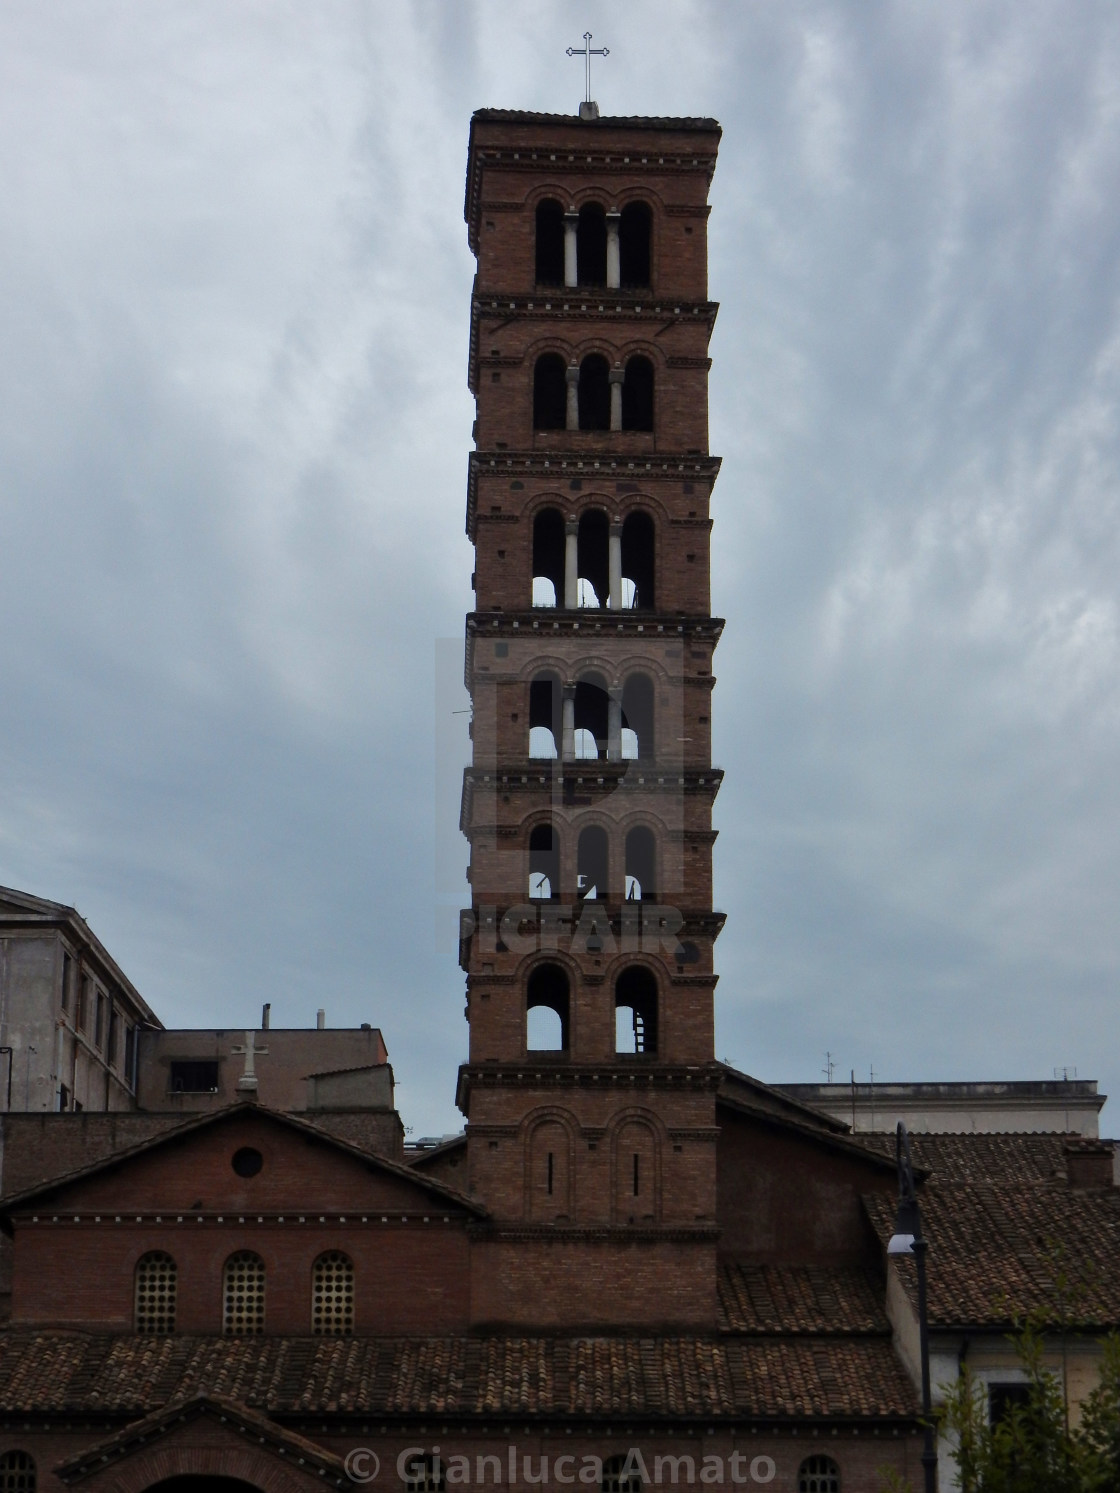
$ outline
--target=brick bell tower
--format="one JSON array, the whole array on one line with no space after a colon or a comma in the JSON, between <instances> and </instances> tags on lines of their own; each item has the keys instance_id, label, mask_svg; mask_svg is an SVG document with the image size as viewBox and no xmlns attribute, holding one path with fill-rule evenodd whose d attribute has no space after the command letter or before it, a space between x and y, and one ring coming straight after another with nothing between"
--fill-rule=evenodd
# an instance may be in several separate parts
<instances>
[{"instance_id":1,"label":"brick bell tower","mask_svg":"<svg viewBox=\"0 0 1120 1493\"><path fill-rule=\"evenodd\" d=\"M471 903L460 929L470 1038L457 1096L467 1124L469 1187L492 1214L471 1251L474 1320L532 1325L715 1324L716 1170L713 948L723 917L712 910L712 807L722 774L710 765L712 659L723 623L709 614L710 498L720 462L707 449L708 345L718 307L707 299L706 203L721 131L710 119L602 118L586 103L577 117L482 110L471 119L465 214L477 267L471 311L469 382L477 402L476 447L469 461L467 531L475 547L476 610L466 617L466 681L473 701L473 763L465 773L461 825L470 842Z\"/></svg>"}]
</instances>

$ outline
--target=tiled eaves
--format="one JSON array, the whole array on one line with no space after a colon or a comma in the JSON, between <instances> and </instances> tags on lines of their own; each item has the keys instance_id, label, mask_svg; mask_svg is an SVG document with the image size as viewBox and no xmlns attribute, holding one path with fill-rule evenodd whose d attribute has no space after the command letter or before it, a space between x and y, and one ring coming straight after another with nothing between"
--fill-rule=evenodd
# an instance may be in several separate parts
<instances>
[{"instance_id":1,"label":"tiled eaves","mask_svg":"<svg viewBox=\"0 0 1120 1493\"><path fill-rule=\"evenodd\" d=\"M550 478L558 482L575 479L632 484L662 481L703 481L713 488L721 466L721 457L695 453L670 453L633 454L603 449L574 450L492 451L472 451L468 459L466 534L474 543L478 516L478 484L480 475L502 476L514 483L530 478Z\"/></svg>"},{"instance_id":2,"label":"tiled eaves","mask_svg":"<svg viewBox=\"0 0 1120 1493\"><path fill-rule=\"evenodd\" d=\"M569 1420L735 1421L783 1418L833 1420L908 1420L916 1413L914 1393L886 1338L830 1337L796 1338L659 1336L618 1338L503 1336L399 1339L186 1338L9 1333L0 1338L0 1417L76 1415L137 1418L200 1394L217 1396L273 1418L374 1415L406 1419L438 1414L479 1421L498 1416Z\"/></svg>"},{"instance_id":3,"label":"tiled eaves","mask_svg":"<svg viewBox=\"0 0 1120 1493\"><path fill-rule=\"evenodd\" d=\"M870 1271L857 1267L761 1265L727 1260L720 1265L718 1283L720 1327L727 1332L781 1338L804 1335L889 1336L890 1324L885 1312L883 1283Z\"/></svg>"},{"instance_id":4,"label":"tiled eaves","mask_svg":"<svg viewBox=\"0 0 1120 1493\"><path fill-rule=\"evenodd\" d=\"M985 1182L1051 1182L1066 1175L1065 1149L1071 1138L1063 1133L1008 1132L916 1133L910 1135L911 1154L914 1161L926 1169L938 1184L952 1181L973 1184ZM861 1147L892 1158L896 1152L894 1134L862 1133L853 1137Z\"/></svg>"}]
</instances>

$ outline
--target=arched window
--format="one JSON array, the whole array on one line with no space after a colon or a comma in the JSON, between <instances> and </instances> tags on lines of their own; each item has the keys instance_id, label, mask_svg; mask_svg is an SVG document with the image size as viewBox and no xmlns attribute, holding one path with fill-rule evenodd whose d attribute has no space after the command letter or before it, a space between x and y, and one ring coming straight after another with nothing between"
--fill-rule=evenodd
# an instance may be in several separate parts
<instances>
[{"instance_id":1,"label":"arched window","mask_svg":"<svg viewBox=\"0 0 1120 1493\"><path fill-rule=\"evenodd\" d=\"M529 696L529 755L531 759L556 759L559 755L559 746L562 735L562 692L559 678L553 673L544 673L531 680Z\"/></svg>"},{"instance_id":2,"label":"arched window","mask_svg":"<svg viewBox=\"0 0 1120 1493\"><path fill-rule=\"evenodd\" d=\"M538 285L562 286L564 282L564 229L562 204L553 199L544 199L537 205L535 217L535 280Z\"/></svg>"},{"instance_id":3,"label":"arched window","mask_svg":"<svg viewBox=\"0 0 1120 1493\"><path fill-rule=\"evenodd\" d=\"M533 425L535 430L562 430L566 428L566 365L558 353L545 353L535 361L533 380Z\"/></svg>"},{"instance_id":4,"label":"arched window","mask_svg":"<svg viewBox=\"0 0 1120 1493\"><path fill-rule=\"evenodd\" d=\"M405 1464L405 1493L445 1493L446 1484L445 1475L445 1464L438 1454L418 1454Z\"/></svg>"},{"instance_id":5,"label":"arched window","mask_svg":"<svg viewBox=\"0 0 1120 1493\"><path fill-rule=\"evenodd\" d=\"M609 365L606 357L597 353L587 354L580 364L578 390L579 430L606 431L610 429L610 398Z\"/></svg>"},{"instance_id":6,"label":"arched window","mask_svg":"<svg viewBox=\"0 0 1120 1493\"><path fill-rule=\"evenodd\" d=\"M579 521L577 546L578 603L582 607L604 607L609 595L609 521L606 512L600 509L590 509L582 514Z\"/></svg>"},{"instance_id":7,"label":"arched window","mask_svg":"<svg viewBox=\"0 0 1120 1493\"><path fill-rule=\"evenodd\" d=\"M629 1457L628 1453L615 1455L605 1459L602 1465L602 1476L601 1485L602 1493L644 1493L640 1472L633 1469L628 1473L623 1472Z\"/></svg>"},{"instance_id":8,"label":"arched window","mask_svg":"<svg viewBox=\"0 0 1120 1493\"><path fill-rule=\"evenodd\" d=\"M805 1460L801 1465L798 1475L798 1493L840 1493L840 1472L838 1464L831 1458L825 1455L815 1455Z\"/></svg>"},{"instance_id":9,"label":"arched window","mask_svg":"<svg viewBox=\"0 0 1120 1493\"><path fill-rule=\"evenodd\" d=\"M593 760L606 756L608 745L609 719L609 695L601 679L595 676L577 681L574 699L574 723L575 729L574 756L580 760Z\"/></svg>"},{"instance_id":10,"label":"arched window","mask_svg":"<svg viewBox=\"0 0 1120 1493\"><path fill-rule=\"evenodd\" d=\"M589 286L605 286L607 263L607 233L605 212L602 206L596 203L587 203L580 209L577 232L577 250L578 284Z\"/></svg>"},{"instance_id":11,"label":"arched window","mask_svg":"<svg viewBox=\"0 0 1120 1493\"><path fill-rule=\"evenodd\" d=\"M225 1335L237 1337L260 1334L264 1329L265 1299L265 1269L263 1260L255 1252L240 1251L228 1257L223 1270L223 1331Z\"/></svg>"},{"instance_id":12,"label":"arched window","mask_svg":"<svg viewBox=\"0 0 1120 1493\"><path fill-rule=\"evenodd\" d=\"M625 369L625 377L622 387L622 430L649 431L654 430L654 373L653 366L649 359L641 355L635 355L628 360Z\"/></svg>"},{"instance_id":13,"label":"arched window","mask_svg":"<svg viewBox=\"0 0 1120 1493\"><path fill-rule=\"evenodd\" d=\"M654 606L655 538L653 521L647 513L638 512L628 515L623 524L621 538L621 566L623 581L623 606L643 610L652 610Z\"/></svg>"},{"instance_id":14,"label":"arched window","mask_svg":"<svg viewBox=\"0 0 1120 1493\"><path fill-rule=\"evenodd\" d=\"M559 896L559 838L553 826L546 824L536 825L529 833L529 897L534 900L553 900Z\"/></svg>"},{"instance_id":15,"label":"arched window","mask_svg":"<svg viewBox=\"0 0 1120 1493\"><path fill-rule=\"evenodd\" d=\"M637 1223L655 1221L659 1210L658 1161L658 1146L656 1133L648 1122L635 1118L623 1122L613 1136L613 1158L615 1221L621 1223Z\"/></svg>"},{"instance_id":16,"label":"arched window","mask_svg":"<svg viewBox=\"0 0 1120 1493\"><path fill-rule=\"evenodd\" d=\"M640 825L631 829L627 834L625 844L625 898L632 901L655 899L655 841L653 833L648 827Z\"/></svg>"},{"instance_id":17,"label":"arched window","mask_svg":"<svg viewBox=\"0 0 1120 1493\"><path fill-rule=\"evenodd\" d=\"M534 1126L529 1139L528 1158L528 1216L538 1220L555 1220L568 1217L571 1210L570 1137L565 1125L555 1118L545 1118Z\"/></svg>"},{"instance_id":18,"label":"arched window","mask_svg":"<svg viewBox=\"0 0 1120 1493\"><path fill-rule=\"evenodd\" d=\"M657 1053L658 1037L658 996L656 980L649 970L641 966L633 966L624 970L617 978L615 992L616 1014L616 1052L651 1055Z\"/></svg>"},{"instance_id":19,"label":"arched window","mask_svg":"<svg viewBox=\"0 0 1120 1493\"><path fill-rule=\"evenodd\" d=\"M134 1276L134 1330L141 1335L165 1335L174 1332L176 1316L177 1268L174 1259L166 1252L152 1251L141 1256L136 1265Z\"/></svg>"},{"instance_id":20,"label":"arched window","mask_svg":"<svg viewBox=\"0 0 1120 1493\"><path fill-rule=\"evenodd\" d=\"M651 217L649 207L643 202L634 202L626 205L622 210L619 227L620 271L621 286L629 288L649 288L651 281Z\"/></svg>"},{"instance_id":21,"label":"arched window","mask_svg":"<svg viewBox=\"0 0 1120 1493\"><path fill-rule=\"evenodd\" d=\"M606 830L600 826L592 825L581 831L577 847L577 890L580 898L586 900L605 900L608 895L609 855L609 844Z\"/></svg>"},{"instance_id":22,"label":"arched window","mask_svg":"<svg viewBox=\"0 0 1120 1493\"><path fill-rule=\"evenodd\" d=\"M33 1457L27 1452L20 1450L10 1450L0 1455L0 1493L36 1493L37 1485L37 1472Z\"/></svg>"},{"instance_id":23,"label":"arched window","mask_svg":"<svg viewBox=\"0 0 1120 1493\"><path fill-rule=\"evenodd\" d=\"M568 978L562 967L552 964L543 964L536 967L530 975L526 992L527 1020L527 1050L532 1051L567 1051L569 1044L569 1017L570 1003ZM543 1016L546 1012L552 1013L552 1021Z\"/></svg>"},{"instance_id":24,"label":"arched window","mask_svg":"<svg viewBox=\"0 0 1120 1493\"><path fill-rule=\"evenodd\" d=\"M565 542L563 517L557 509L545 508L535 516L533 528L532 581L532 605L554 607L562 604L564 588L564 562Z\"/></svg>"},{"instance_id":25,"label":"arched window","mask_svg":"<svg viewBox=\"0 0 1120 1493\"><path fill-rule=\"evenodd\" d=\"M652 682L646 675L636 674L628 677L624 683L622 699L623 759L648 760L654 756L654 695Z\"/></svg>"},{"instance_id":26,"label":"arched window","mask_svg":"<svg viewBox=\"0 0 1120 1493\"><path fill-rule=\"evenodd\" d=\"M341 1251L328 1251L318 1257L312 1266L312 1331L314 1335L343 1336L352 1334L354 1321L354 1267L349 1257Z\"/></svg>"}]
</instances>

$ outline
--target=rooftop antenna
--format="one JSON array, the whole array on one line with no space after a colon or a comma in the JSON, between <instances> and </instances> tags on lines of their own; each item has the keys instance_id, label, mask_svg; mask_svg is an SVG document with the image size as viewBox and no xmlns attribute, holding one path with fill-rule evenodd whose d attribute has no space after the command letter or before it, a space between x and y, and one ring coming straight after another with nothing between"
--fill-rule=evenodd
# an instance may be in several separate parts
<instances>
[{"instance_id":1,"label":"rooftop antenna","mask_svg":"<svg viewBox=\"0 0 1120 1493\"><path fill-rule=\"evenodd\" d=\"M825 1074L827 1083L830 1084L833 1082L833 1076L835 1068L835 1064L830 1051L826 1051L826 1064L822 1072Z\"/></svg>"},{"instance_id":2,"label":"rooftop antenna","mask_svg":"<svg viewBox=\"0 0 1120 1493\"><path fill-rule=\"evenodd\" d=\"M579 112L581 118L598 118L598 107L592 100L591 87L591 59L595 54L604 57L609 56L609 49L605 48L595 49L591 48L592 33L586 32L582 35L585 43L584 48L567 47L566 52L569 57L582 56L585 60L585 101L581 104Z\"/></svg>"}]
</instances>

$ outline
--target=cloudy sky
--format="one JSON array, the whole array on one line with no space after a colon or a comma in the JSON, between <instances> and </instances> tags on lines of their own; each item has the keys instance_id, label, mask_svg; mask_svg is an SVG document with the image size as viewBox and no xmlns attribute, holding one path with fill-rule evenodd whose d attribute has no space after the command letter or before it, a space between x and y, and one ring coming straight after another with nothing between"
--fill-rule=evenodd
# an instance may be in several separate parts
<instances>
[{"instance_id":1,"label":"cloudy sky","mask_svg":"<svg viewBox=\"0 0 1120 1493\"><path fill-rule=\"evenodd\" d=\"M1045 1078L1066 1067L1119 1093L1120 857L1120 9L1113 0L517 0L153 0L4 0L0 24L0 882L78 906L168 1025L252 1024L270 999L275 1025L374 1022L386 1031L405 1119L419 1135L458 1128L453 1079L467 1043L455 915L466 894L453 778L466 742L455 676L473 559L462 526L472 405L465 383L471 261L461 214L468 119L479 105L573 112L582 94L581 64L563 53L588 28L611 51L594 88L604 112L715 115L725 129L711 212L711 294L722 303L713 345L711 448L725 459L715 496L714 608L728 623L717 657L715 756L728 775L717 805L717 902L729 915L718 949L718 1051L767 1081L816 1080L830 1051L842 1078Z\"/></svg>"}]
</instances>

